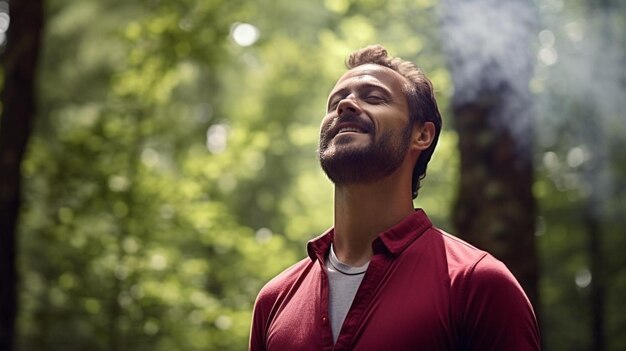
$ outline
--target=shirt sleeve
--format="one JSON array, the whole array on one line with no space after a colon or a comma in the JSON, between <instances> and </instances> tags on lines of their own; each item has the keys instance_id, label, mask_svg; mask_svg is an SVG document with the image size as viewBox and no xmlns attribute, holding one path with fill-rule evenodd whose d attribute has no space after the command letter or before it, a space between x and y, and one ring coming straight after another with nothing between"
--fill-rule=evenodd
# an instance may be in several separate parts
<instances>
[{"instance_id":1,"label":"shirt sleeve","mask_svg":"<svg viewBox=\"0 0 626 351\"><path fill-rule=\"evenodd\" d=\"M466 282L463 321L464 349L469 350L540 350L540 341L537 323L532 307L522 288L504 264L487 254L475 265Z\"/></svg>"}]
</instances>

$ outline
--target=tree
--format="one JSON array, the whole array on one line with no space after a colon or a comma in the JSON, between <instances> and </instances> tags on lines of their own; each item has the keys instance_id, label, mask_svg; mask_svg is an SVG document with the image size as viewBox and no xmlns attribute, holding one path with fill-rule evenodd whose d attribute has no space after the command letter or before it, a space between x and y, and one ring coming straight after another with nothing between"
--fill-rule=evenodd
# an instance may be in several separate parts
<instances>
[{"instance_id":1,"label":"tree","mask_svg":"<svg viewBox=\"0 0 626 351\"><path fill-rule=\"evenodd\" d=\"M4 87L2 94L2 115L0 119L0 350L12 350L15 336L15 320L17 309L17 299L16 238L18 217L21 206L21 167L28 140L31 134L36 111L36 72L40 48L40 40L43 28L43 0L24 0L11 3L11 24L8 31L6 48L3 55ZM8 15L7 11L1 14Z\"/></svg>"}]
</instances>

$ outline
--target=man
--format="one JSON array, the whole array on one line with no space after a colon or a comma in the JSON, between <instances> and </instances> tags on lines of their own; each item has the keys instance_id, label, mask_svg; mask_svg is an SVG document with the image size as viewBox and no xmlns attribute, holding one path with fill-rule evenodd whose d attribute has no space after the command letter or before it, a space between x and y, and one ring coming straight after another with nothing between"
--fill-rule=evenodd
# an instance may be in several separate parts
<instances>
[{"instance_id":1,"label":"man","mask_svg":"<svg viewBox=\"0 0 626 351\"><path fill-rule=\"evenodd\" d=\"M353 52L347 61L348 71L338 81L329 95L327 113L321 124L319 155L321 166L335 186L334 227L307 245L308 257L281 273L262 289L255 304L250 341L250 350L536 350L540 348L538 330L533 310L521 287L503 264L490 255L434 227L422 209L414 210L412 201L416 196L441 130L441 119L434 96L432 84L418 68L409 62L389 56L383 46L375 45Z\"/></svg>"}]
</instances>

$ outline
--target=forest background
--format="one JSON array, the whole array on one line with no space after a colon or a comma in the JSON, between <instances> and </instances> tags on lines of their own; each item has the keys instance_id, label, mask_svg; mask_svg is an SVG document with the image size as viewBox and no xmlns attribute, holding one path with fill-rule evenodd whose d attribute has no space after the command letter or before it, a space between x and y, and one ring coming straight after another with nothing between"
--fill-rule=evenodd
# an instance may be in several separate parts
<instances>
[{"instance_id":1,"label":"forest background","mask_svg":"<svg viewBox=\"0 0 626 351\"><path fill-rule=\"evenodd\" d=\"M0 1L3 94L0 138L2 205L0 348L11 350L246 350L253 300L264 282L305 255L305 243L332 225L332 186L318 167L315 151L327 93L344 70L344 58L354 49L377 42L386 46L392 54L416 62L433 80L445 127L415 206L424 208L437 226L469 240L476 234L487 238L483 245L510 265L537 306L545 350L626 350L626 236L626 133L625 120L626 4L616 0L459 1L449 0L310 0L206 0L108 0ZM467 213L490 222L486 233L471 234ZM29 87L29 75L15 75L16 67L30 67L34 85ZM8 194L21 194L21 203L7 201ZM17 230L9 225L19 212ZM510 209L519 216L498 212Z\"/></svg>"}]
</instances>

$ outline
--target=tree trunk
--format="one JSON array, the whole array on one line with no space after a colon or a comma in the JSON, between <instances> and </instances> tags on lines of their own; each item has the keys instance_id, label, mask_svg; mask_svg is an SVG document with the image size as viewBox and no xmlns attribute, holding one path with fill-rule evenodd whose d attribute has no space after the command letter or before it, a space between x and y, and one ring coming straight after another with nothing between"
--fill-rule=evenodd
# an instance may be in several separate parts
<instances>
[{"instance_id":1,"label":"tree trunk","mask_svg":"<svg viewBox=\"0 0 626 351\"><path fill-rule=\"evenodd\" d=\"M460 167L460 187L452 218L458 234L478 247L487 250L506 264L519 281L537 310L538 306L537 261L535 238L536 205L532 192L533 179L532 120L532 98L529 88L535 58L531 46L538 15L530 0L472 0L442 0L441 33L455 88L452 103L455 127L459 135Z\"/></svg>"},{"instance_id":2,"label":"tree trunk","mask_svg":"<svg viewBox=\"0 0 626 351\"><path fill-rule=\"evenodd\" d=\"M35 112L35 77L43 25L43 0L11 0L10 16L11 20L3 59L4 77L4 89L1 96L3 109L0 121L0 350L13 350L15 336L15 320L17 312L17 298L16 237L17 223L21 202L21 179L20 168L28 140L31 134Z\"/></svg>"}]
</instances>

